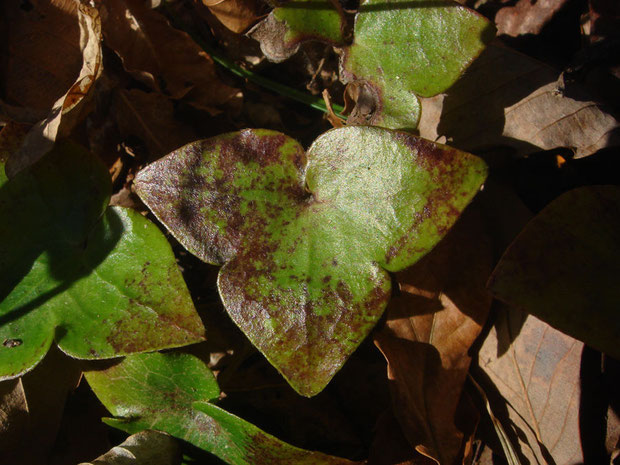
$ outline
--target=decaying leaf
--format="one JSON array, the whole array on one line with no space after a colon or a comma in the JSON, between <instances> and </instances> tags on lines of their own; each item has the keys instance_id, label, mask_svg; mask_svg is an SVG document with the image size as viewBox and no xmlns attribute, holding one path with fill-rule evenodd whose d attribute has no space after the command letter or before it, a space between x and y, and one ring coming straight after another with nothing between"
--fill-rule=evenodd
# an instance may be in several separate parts
<instances>
[{"instance_id":1,"label":"decaying leaf","mask_svg":"<svg viewBox=\"0 0 620 465\"><path fill-rule=\"evenodd\" d=\"M243 33L257 22L263 14L265 8L265 4L257 0L217 0L213 1L207 0L202 0L202 3L206 5L213 14L222 24L235 33Z\"/></svg>"},{"instance_id":2,"label":"decaying leaf","mask_svg":"<svg viewBox=\"0 0 620 465\"><path fill-rule=\"evenodd\" d=\"M21 378L0 382L0 448L3 465L17 465L46 463L57 435L67 396L76 386L81 376L81 371L77 365L57 350L51 350L43 362L34 370Z\"/></svg>"},{"instance_id":3,"label":"decaying leaf","mask_svg":"<svg viewBox=\"0 0 620 465\"><path fill-rule=\"evenodd\" d=\"M91 462L79 464L82 465L179 465L181 457L178 442L169 435L155 431L147 430L136 433L129 437L122 443Z\"/></svg>"},{"instance_id":4,"label":"decaying leaf","mask_svg":"<svg viewBox=\"0 0 620 465\"><path fill-rule=\"evenodd\" d=\"M423 110L419 128L421 136L434 140L441 140L460 149L476 152L499 147L508 147L520 156L536 151L565 147L572 148L577 158L587 156L604 147L619 143L620 133L618 121L575 86L564 88L558 83L559 72L535 60L499 45L492 45L487 48L462 77L446 94L423 100Z\"/></svg>"},{"instance_id":5,"label":"decaying leaf","mask_svg":"<svg viewBox=\"0 0 620 465\"><path fill-rule=\"evenodd\" d=\"M528 316L515 309L503 306L498 309L498 319L480 350L479 365L496 387L502 397L495 402L491 399L495 415L499 417L514 446L518 445L520 458L525 463L549 463L566 464L583 462L579 430L580 364L583 344L559 332L533 316Z\"/></svg>"},{"instance_id":6,"label":"decaying leaf","mask_svg":"<svg viewBox=\"0 0 620 465\"><path fill-rule=\"evenodd\" d=\"M212 60L186 33L173 28L162 14L149 8L147 4L139 0L108 0L102 3L102 17L103 33L107 43L120 57L126 70L154 90L175 99L183 99L194 106L216 113L216 107L228 101L237 91L223 83L218 77Z\"/></svg>"},{"instance_id":7,"label":"decaying leaf","mask_svg":"<svg viewBox=\"0 0 620 465\"><path fill-rule=\"evenodd\" d=\"M193 143L174 152L139 173L135 182L136 192L185 248L206 262L223 265L218 278L219 293L232 319L298 392L309 397L321 391L372 328L382 314L390 294L389 271L398 271L417 261L439 241L479 189L486 176L486 165L476 157L402 133L371 127L349 127L330 130L315 141L306 154L295 140L272 130L244 130Z\"/></svg>"},{"instance_id":8,"label":"decaying leaf","mask_svg":"<svg viewBox=\"0 0 620 465\"><path fill-rule=\"evenodd\" d=\"M448 89L479 54L493 35L492 27L486 19L477 13L453 2L445 1L432 2L401 0L366 0L361 4L355 22L353 45L344 48L341 61L341 80L362 87L362 93L372 102L371 113L353 111L348 122L355 124L370 124L391 128L412 129L417 127L420 114L420 106L416 95L430 97Z\"/></svg>"},{"instance_id":9,"label":"decaying leaf","mask_svg":"<svg viewBox=\"0 0 620 465\"><path fill-rule=\"evenodd\" d=\"M197 138L193 130L187 125L175 118L173 105L169 98L157 92L148 93L137 89L127 90L121 89L116 93L113 103L114 107L113 114L122 137L134 136L143 141L149 152L149 160L155 160L175 149L180 147Z\"/></svg>"},{"instance_id":10,"label":"decaying leaf","mask_svg":"<svg viewBox=\"0 0 620 465\"><path fill-rule=\"evenodd\" d=\"M5 171L5 164L10 157L19 150L27 133L31 125L9 122L0 131L0 187L6 182L8 181Z\"/></svg>"},{"instance_id":11,"label":"decaying leaf","mask_svg":"<svg viewBox=\"0 0 620 465\"><path fill-rule=\"evenodd\" d=\"M388 371L393 399L393 409L411 446L440 464L452 465L462 459L465 437L474 431L463 431L457 410L461 397L461 393L471 360L468 350L479 334L489 311L491 299L484 286L492 268L492 247L485 231L478 206L472 205L443 240L426 256L412 267L395 275L400 285L400 294L393 298L388 306L386 327L375 335L375 342L388 361Z\"/></svg>"},{"instance_id":12,"label":"decaying leaf","mask_svg":"<svg viewBox=\"0 0 620 465\"><path fill-rule=\"evenodd\" d=\"M371 446L367 463L370 465L435 465L433 461L427 457L421 455L412 447L404 436L399 423L390 409L382 414L377 421L375 428L375 435ZM421 460L416 462L419 457Z\"/></svg>"},{"instance_id":13,"label":"decaying leaf","mask_svg":"<svg viewBox=\"0 0 620 465\"><path fill-rule=\"evenodd\" d=\"M510 5L505 6L500 9L495 16L495 23L498 29L498 34L504 34L515 37L520 35L529 34L539 34L543 28L567 2L567 0L518 0L514 6Z\"/></svg>"},{"instance_id":14,"label":"decaying leaf","mask_svg":"<svg viewBox=\"0 0 620 465\"><path fill-rule=\"evenodd\" d=\"M4 34L0 52L2 59L2 99L5 103L21 108L28 108L37 112L39 116L36 120L22 121L32 123L45 117L54 104L76 80L82 66L83 56L79 46L80 32L77 17L78 13L77 2L73 0L31 0L29 9L21 2L3 2L0 8L0 20Z\"/></svg>"},{"instance_id":15,"label":"decaying leaf","mask_svg":"<svg viewBox=\"0 0 620 465\"><path fill-rule=\"evenodd\" d=\"M130 355L121 363L104 370L86 372L85 375L91 387L101 401L112 414L119 418L103 420L110 425L131 433L147 429L164 431L211 453L232 465L258 465L262 464L279 465L355 465L352 461L297 448L281 441L240 418L229 413L213 404L221 393L212 372L197 357L180 353Z\"/></svg>"},{"instance_id":16,"label":"decaying leaf","mask_svg":"<svg viewBox=\"0 0 620 465\"><path fill-rule=\"evenodd\" d=\"M620 271L620 188L616 186L593 186L576 189L563 194L544 209L528 224L504 254L488 283L489 288L498 298L537 316L557 328L616 358L620 358L620 321L617 316L617 304L620 300L620 287L616 286Z\"/></svg>"},{"instance_id":17,"label":"decaying leaf","mask_svg":"<svg viewBox=\"0 0 620 465\"><path fill-rule=\"evenodd\" d=\"M106 208L111 188L107 169L89 153L69 143L59 145L31 169L24 171L0 187L0 217L12 219L0 222L0 342L0 379L16 377L31 369L41 360L55 340L63 351L73 357L86 359L107 358L148 350L185 345L203 340L204 330L176 264L169 244L158 228L136 212L120 208Z\"/></svg>"},{"instance_id":18,"label":"decaying leaf","mask_svg":"<svg viewBox=\"0 0 620 465\"><path fill-rule=\"evenodd\" d=\"M261 50L270 61L281 62L289 58L297 52L302 42L310 40L317 40L337 46L344 44L344 30L345 22L342 10L337 10L334 5L338 3L327 0L294 0L274 9L265 20L260 23L248 33L249 36L260 42Z\"/></svg>"},{"instance_id":19,"label":"decaying leaf","mask_svg":"<svg viewBox=\"0 0 620 465\"><path fill-rule=\"evenodd\" d=\"M18 43L10 43L10 60L16 71L10 74L15 81L24 80L23 85L11 85L11 90L24 89L22 93L9 97L18 104L28 106L33 105L46 111L47 117L36 123L26 136L21 149L8 160L5 170L9 177L15 176L18 172L31 165L51 150L56 139L67 135L82 115L82 109L93 88L94 83L101 73L101 27L98 10L76 0L58 0L51 3L36 1L31 10L20 10L21 19L17 36L24 35ZM58 47L54 53L50 53L50 41ZM62 57L69 62L58 61L58 57ZM9 2L17 8L17 2ZM59 92L64 92L54 101ZM12 49L20 51L15 54Z\"/></svg>"}]
</instances>

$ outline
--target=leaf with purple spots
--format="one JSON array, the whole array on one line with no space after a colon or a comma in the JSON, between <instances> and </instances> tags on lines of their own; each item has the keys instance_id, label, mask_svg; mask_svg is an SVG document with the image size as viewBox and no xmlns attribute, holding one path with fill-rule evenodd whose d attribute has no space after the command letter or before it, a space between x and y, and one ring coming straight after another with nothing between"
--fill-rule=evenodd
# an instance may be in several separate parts
<instances>
[{"instance_id":1,"label":"leaf with purple spots","mask_svg":"<svg viewBox=\"0 0 620 465\"><path fill-rule=\"evenodd\" d=\"M187 345L203 340L204 329L176 263L169 243L157 227L137 212L119 207L107 208L112 183L106 168L97 158L73 144L63 142L32 167L0 185L0 380L20 376L41 361L54 341L66 353L75 358L86 359L112 358L132 353Z\"/></svg>"},{"instance_id":2,"label":"leaf with purple spots","mask_svg":"<svg viewBox=\"0 0 620 465\"><path fill-rule=\"evenodd\" d=\"M441 239L479 189L486 176L486 164L474 156L406 134L374 127L348 127L329 131L317 139L306 153L295 140L272 130L244 130L189 144L139 172L134 185L139 195L160 220L188 250L206 262L223 265L218 278L219 291L228 313L253 343L301 395L312 396L321 391L376 324L386 306L391 290L390 272L400 270L416 262Z\"/></svg>"},{"instance_id":3,"label":"leaf with purple spots","mask_svg":"<svg viewBox=\"0 0 620 465\"><path fill-rule=\"evenodd\" d=\"M254 425L222 409L213 403L220 394L219 386L212 373L203 362L193 355L178 353L154 353L130 356L120 363L104 370L88 371L85 375L91 388L110 412L118 418L103 419L105 423L132 434L148 429L163 431L213 454L232 465L290 465L354 465L358 463L346 459L297 448L266 433Z\"/></svg>"}]
</instances>

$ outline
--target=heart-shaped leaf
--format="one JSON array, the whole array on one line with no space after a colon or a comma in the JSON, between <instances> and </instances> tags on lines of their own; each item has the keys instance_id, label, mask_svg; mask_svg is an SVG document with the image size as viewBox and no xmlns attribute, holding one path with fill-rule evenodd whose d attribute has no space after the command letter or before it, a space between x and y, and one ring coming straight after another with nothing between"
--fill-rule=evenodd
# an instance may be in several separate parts
<instances>
[{"instance_id":1,"label":"heart-shaped leaf","mask_svg":"<svg viewBox=\"0 0 620 465\"><path fill-rule=\"evenodd\" d=\"M365 98L358 100L358 106L363 105L368 109L352 113L353 122L396 128L411 129L417 126L420 115L420 105L416 95L427 97L443 92L455 82L465 69L480 53L493 36L492 27L488 21L476 12L451 1L399 0L366 0L360 6L355 23L353 44L344 49L341 65L341 78L345 82L353 82Z\"/></svg>"},{"instance_id":2,"label":"heart-shaped leaf","mask_svg":"<svg viewBox=\"0 0 620 465\"><path fill-rule=\"evenodd\" d=\"M296 464L319 465L354 465L351 461L297 448L281 441L242 419L218 407L210 402L218 398L220 391L214 376L204 363L194 356L180 353L130 355L121 363L104 370L86 372L85 375L91 387L101 401L112 414L121 418L103 420L108 424L133 434L145 429L161 430L186 441L217 456L232 465L257 465L261 464L280 465Z\"/></svg>"},{"instance_id":3,"label":"heart-shaped leaf","mask_svg":"<svg viewBox=\"0 0 620 465\"><path fill-rule=\"evenodd\" d=\"M504 254L489 280L488 287L497 297L534 315L560 330L616 358L620 358L620 321L617 308L620 301L620 288L617 283L620 272L620 188L616 186L592 186L572 190L560 196L539 213L523 230Z\"/></svg>"},{"instance_id":4,"label":"heart-shaped leaf","mask_svg":"<svg viewBox=\"0 0 620 465\"><path fill-rule=\"evenodd\" d=\"M401 270L418 260L440 240L478 190L486 175L485 163L468 154L402 133L371 127L347 127L329 131L317 139L306 154L296 141L278 132L266 130L244 130L187 145L146 168L136 178L135 189L148 206L185 247L204 261L223 265L218 282L221 297L232 319L300 394L310 396L320 392L373 327L382 313L390 294L390 278L387 272Z\"/></svg>"},{"instance_id":5,"label":"heart-shaped leaf","mask_svg":"<svg viewBox=\"0 0 620 465\"><path fill-rule=\"evenodd\" d=\"M110 194L110 180L106 168L87 152L69 144L62 144L30 170L20 174L0 187L0 344L0 379L15 377L34 367L44 356L55 338L61 350L74 357L88 359L113 357L130 353L189 344L202 340L204 331L166 239L155 226L136 212L120 208L105 209Z\"/></svg>"},{"instance_id":6,"label":"heart-shaped leaf","mask_svg":"<svg viewBox=\"0 0 620 465\"><path fill-rule=\"evenodd\" d=\"M344 27L345 23L343 12L335 9L334 4L339 5L338 1L333 3L327 0L293 0L273 10L266 19L249 32L250 36L260 42L261 50L270 61L280 62L285 60L297 52L301 43L310 40L317 40L334 45L342 45L344 41Z\"/></svg>"}]
</instances>

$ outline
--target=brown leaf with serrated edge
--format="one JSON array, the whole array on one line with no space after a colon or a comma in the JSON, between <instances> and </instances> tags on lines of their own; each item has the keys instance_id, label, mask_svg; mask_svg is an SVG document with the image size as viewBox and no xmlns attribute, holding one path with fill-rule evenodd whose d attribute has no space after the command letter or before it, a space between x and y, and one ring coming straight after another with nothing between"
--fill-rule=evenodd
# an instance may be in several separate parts
<instances>
[{"instance_id":1,"label":"brown leaf with serrated edge","mask_svg":"<svg viewBox=\"0 0 620 465\"><path fill-rule=\"evenodd\" d=\"M461 78L446 94L422 100L422 115L419 128L422 137L447 143L460 149L476 153L498 147L508 147L519 157L541 150L549 150L559 147L570 147L578 158L587 156L600 149L620 142L620 128L617 120L596 103L581 89L574 85L563 87L558 81L560 73L542 63L496 43L488 47Z\"/></svg>"},{"instance_id":2,"label":"brown leaf with serrated edge","mask_svg":"<svg viewBox=\"0 0 620 465\"><path fill-rule=\"evenodd\" d=\"M206 0L202 0L202 3L207 6L212 13L222 24L235 33L243 33L260 19L264 14L265 4L257 0L218 0L214 1Z\"/></svg>"},{"instance_id":3,"label":"brown leaf with serrated edge","mask_svg":"<svg viewBox=\"0 0 620 465\"><path fill-rule=\"evenodd\" d=\"M479 352L479 366L494 384L503 398L499 402L490 396L492 408L502 423L518 453L530 463L551 463L550 458L557 464L579 463L583 461L579 432L580 367L582 343L554 329L536 318L504 305L498 305L498 318Z\"/></svg>"},{"instance_id":4,"label":"brown leaf with serrated edge","mask_svg":"<svg viewBox=\"0 0 620 465\"><path fill-rule=\"evenodd\" d=\"M458 425L457 408L471 359L468 350L478 335L486 319L491 300L484 286L492 267L491 243L486 235L479 210L474 204L463 216L442 242L416 265L395 275L401 289L399 295L392 299L388 307L386 327L376 334L375 342L388 361L388 378L390 379L395 413L409 442L416 450L443 465L451 465L457 462L463 452L465 434Z\"/></svg>"},{"instance_id":5,"label":"brown leaf with serrated edge","mask_svg":"<svg viewBox=\"0 0 620 465\"><path fill-rule=\"evenodd\" d=\"M513 6L505 6L498 11L495 17L495 23L498 29L498 34L504 34L515 37L520 35L529 34L538 34L542 29L567 2L567 0L520 0Z\"/></svg>"},{"instance_id":6,"label":"brown leaf with serrated edge","mask_svg":"<svg viewBox=\"0 0 620 465\"><path fill-rule=\"evenodd\" d=\"M35 369L20 378L0 383L0 447L3 465L20 465L34 463L46 463L48 454L54 443L62 415L66 397L75 387L81 375L77 365L65 356L58 349L53 349Z\"/></svg>"},{"instance_id":7,"label":"brown leaf with serrated edge","mask_svg":"<svg viewBox=\"0 0 620 465\"><path fill-rule=\"evenodd\" d=\"M123 137L134 136L142 140L150 152L150 160L152 161L198 138L189 126L183 124L175 118L173 104L168 97L156 92L147 93L138 89L126 90L122 89L116 92L113 102L115 119L120 132Z\"/></svg>"},{"instance_id":8,"label":"brown leaf with serrated edge","mask_svg":"<svg viewBox=\"0 0 620 465\"><path fill-rule=\"evenodd\" d=\"M91 462L85 462L79 465L176 465L180 463L180 451L178 442L172 437L162 432L146 430L130 436L122 443Z\"/></svg>"},{"instance_id":9,"label":"brown leaf with serrated edge","mask_svg":"<svg viewBox=\"0 0 620 465\"><path fill-rule=\"evenodd\" d=\"M55 3L59 12L54 13L63 17L63 21L45 23L45 30L39 30L40 25L34 20L25 23L23 35L34 34L38 39L38 45L43 51L39 52L55 62L63 53L49 53L49 38L59 36L64 38L63 30L77 28L78 32L77 42L69 35L68 46L71 51L71 64L75 55L79 55L77 70L71 69L71 80L65 76L57 82L53 89L46 91L42 97L48 114L44 119L36 123L26 136L21 149L8 160L6 167L7 176L12 177L23 169L31 165L52 149L56 139L67 135L84 115L86 103L92 92L93 85L101 73L101 28L98 10L76 0ZM44 70L37 74L42 86L45 86L47 67L44 60L33 65L35 69ZM47 7L41 7L37 1L28 14L46 16ZM37 99L37 94L23 96L22 105L28 105ZM20 54L23 60L30 62L35 61L32 56ZM54 101L51 101L61 88L66 92ZM70 14L70 18L66 19L62 16ZM63 49L68 45L63 43Z\"/></svg>"},{"instance_id":10,"label":"brown leaf with serrated edge","mask_svg":"<svg viewBox=\"0 0 620 465\"><path fill-rule=\"evenodd\" d=\"M228 101L237 91L222 82L216 74L214 62L186 33L172 27L163 15L151 9L141 0L108 0L102 3L102 22L105 41L120 57L126 70L138 79L153 89L175 99L184 99L190 104L213 113L217 112L216 107Z\"/></svg>"}]
</instances>

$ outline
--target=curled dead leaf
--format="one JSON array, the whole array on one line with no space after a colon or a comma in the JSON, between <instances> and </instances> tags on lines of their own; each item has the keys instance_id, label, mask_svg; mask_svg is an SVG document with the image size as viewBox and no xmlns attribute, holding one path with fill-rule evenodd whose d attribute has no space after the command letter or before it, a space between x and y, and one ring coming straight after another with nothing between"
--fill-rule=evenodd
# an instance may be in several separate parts
<instances>
[{"instance_id":1,"label":"curled dead leaf","mask_svg":"<svg viewBox=\"0 0 620 465\"><path fill-rule=\"evenodd\" d=\"M44 119L36 123L26 136L21 149L8 160L6 167L7 176L11 177L38 160L52 148L56 139L68 135L73 128L84 114L84 106L92 92L94 82L100 75L102 70L101 45L101 27L98 9L76 0L71 1L65 0L46 5L39 1L28 14L39 15L46 19L47 11L53 17L60 16L60 22L46 21L38 25L36 20L24 21L22 34L34 33L39 40L35 42L34 58L21 53L22 60L35 61L33 72L42 82L42 87L28 77L25 85L28 89L35 88L33 95L29 93L23 96L22 105L34 105L49 112ZM38 55L46 55L48 60L56 60L62 53L49 54L49 38L57 35L64 39L65 28L69 31L77 29L77 41L69 32L62 47L67 47L69 63L59 62L51 69L62 68L62 79L58 79L51 88L45 88L46 72L51 72L46 69L45 61L38 61ZM61 88L65 93L55 100L51 101ZM35 71L43 68L43 72ZM22 75L18 73L15 79ZM43 91L42 95L35 93ZM33 28L33 32L27 28Z\"/></svg>"},{"instance_id":2,"label":"curled dead leaf","mask_svg":"<svg viewBox=\"0 0 620 465\"><path fill-rule=\"evenodd\" d=\"M172 27L163 15L149 8L139 0L108 0L102 4L102 22L103 32L107 45L113 49L121 59L126 70L136 78L154 90L175 99L183 99L196 107L217 113L217 106L228 101L238 92L222 82L216 74L214 62L186 33Z\"/></svg>"},{"instance_id":3,"label":"curled dead leaf","mask_svg":"<svg viewBox=\"0 0 620 465\"><path fill-rule=\"evenodd\" d=\"M208 7L213 14L222 24L235 33L243 33L260 19L264 14L264 3L257 0L202 0L203 4Z\"/></svg>"}]
</instances>

